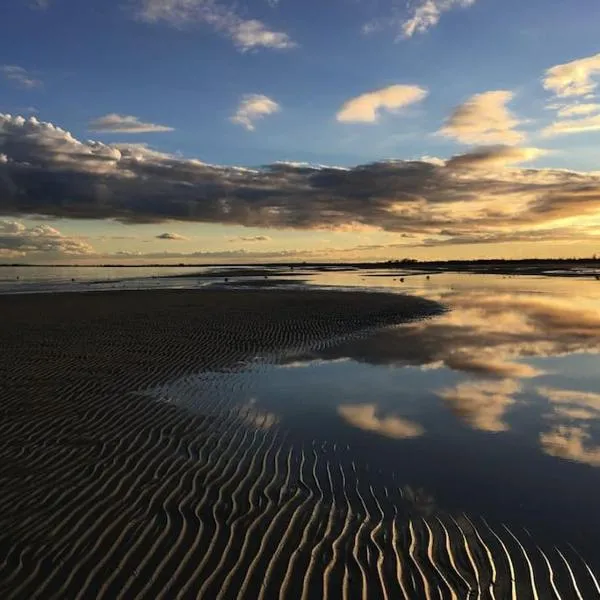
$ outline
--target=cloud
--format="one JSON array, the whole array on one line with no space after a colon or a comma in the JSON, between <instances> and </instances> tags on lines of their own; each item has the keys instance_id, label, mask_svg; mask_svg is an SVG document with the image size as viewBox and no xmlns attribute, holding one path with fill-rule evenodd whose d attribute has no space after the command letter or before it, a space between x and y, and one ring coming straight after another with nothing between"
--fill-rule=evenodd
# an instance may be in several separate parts
<instances>
[{"instance_id":1,"label":"cloud","mask_svg":"<svg viewBox=\"0 0 600 600\"><path fill-rule=\"evenodd\" d=\"M337 410L339 415L347 422L355 427L387 437L398 439L408 439L418 437L424 434L424 429L418 424L396 416L379 416L377 413L377 407L373 404L364 404L360 405L340 405Z\"/></svg>"},{"instance_id":2,"label":"cloud","mask_svg":"<svg viewBox=\"0 0 600 600\"><path fill-rule=\"evenodd\" d=\"M595 77L600 78L600 53L595 55L552 67L546 71L543 82L545 89L553 93L555 103L549 106L557 111L557 120L543 129L541 133L544 137L550 137L558 135L575 134L600 130L600 113L600 104L593 102L579 102L579 100L591 97L598 86L598 81L594 81ZM557 103L555 99L562 99ZM567 103L563 103L565 98Z\"/></svg>"},{"instance_id":3,"label":"cloud","mask_svg":"<svg viewBox=\"0 0 600 600\"><path fill-rule=\"evenodd\" d=\"M257 242L268 242L273 241L271 237L264 235L258 235L254 236L240 236L228 239L229 242L248 242L252 243Z\"/></svg>"},{"instance_id":4,"label":"cloud","mask_svg":"<svg viewBox=\"0 0 600 600\"><path fill-rule=\"evenodd\" d=\"M229 261L244 262L267 260L279 261L285 259L295 259L311 256L311 251L299 249L259 251L253 249L241 248L227 250L203 250L192 252L171 252L167 251L147 252L134 251L118 252L115 254L102 255L105 257L115 257L143 259L170 260L174 260L178 259L185 260Z\"/></svg>"},{"instance_id":5,"label":"cloud","mask_svg":"<svg viewBox=\"0 0 600 600\"><path fill-rule=\"evenodd\" d=\"M58 230L48 225L39 225L29 228L17 221L0 220L0 258L19 258L25 256L43 256L47 258L71 256L83 256L93 254L94 250L90 245L82 240L65 236Z\"/></svg>"},{"instance_id":6,"label":"cloud","mask_svg":"<svg viewBox=\"0 0 600 600\"><path fill-rule=\"evenodd\" d=\"M156 124L141 122L138 117L132 116L120 115L115 113L111 113L93 120L89 124L90 131L105 133L139 133L162 132L169 132L174 130L173 128Z\"/></svg>"},{"instance_id":7,"label":"cloud","mask_svg":"<svg viewBox=\"0 0 600 600\"><path fill-rule=\"evenodd\" d=\"M176 27L181 27L194 23L199 23L207 25L230 38L240 50L245 51L258 48L285 49L296 47L296 43L285 33L270 30L264 23L255 19L244 19L237 14L234 9L223 5L214 0L136 0L137 9L136 16L139 20L151 23L164 22Z\"/></svg>"},{"instance_id":8,"label":"cloud","mask_svg":"<svg viewBox=\"0 0 600 600\"><path fill-rule=\"evenodd\" d=\"M492 169L466 169L459 164L474 163L473 153L444 162L391 160L345 168L279 162L259 168L220 166L153 150L143 144L106 144L95 141L81 142L60 127L31 118L0 114L0 211L0 215L16 217L30 215L64 218L110 219L125 223L201 222L264 228L310 230L382 230L394 232L416 245L430 246L457 243L489 243L498 241L566 239L599 239L594 219L600 210L600 174L546 169L524 169L496 166ZM579 220L565 229L560 220L575 216Z\"/></svg>"},{"instance_id":9,"label":"cloud","mask_svg":"<svg viewBox=\"0 0 600 600\"><path fill-rule=\"evenodd\" d=\"M166 232L156 236L157 239L165 240L180 241L186 241L188 238L182 235L175 233L170 233Z\"/></svg>"},{"instance_id":10,"label":"cloud","mask_svg":"<svg viewBox=\"0 0 600 600\"><path fill-rule=\"evenodd\" d=\"M524 134L515 128L521 123L512 114L506 106L515 96L512 92L504 90L496 90L474 95L462 105L457 107L440 131L443 135L454 138L461 142L479 144L518 144L525 139Z\"/></svg>"},{"instance_id":11,"label":"cloud","mask_svg":"<svg viewBox=\"0 0 600 600\"><path fill-rule=\"evenodd\" d=\"M531 161L536 159L546 154L546 151L536 148L522 148L502 145L479 148L471 152L456 156L450 159L446 162L446 166L458 168L483 168L487 169L501 167L508 165Z\"/></svg>"},{"instance_id":12,"label":"cloud","mask_svg":"<svg viewBox=\"0 0 600 600\"><path fill-rule=\"evenodd\" d=\"M428 92L424 88L414 85L394 85L366 93L351 99L342 106L336 117L339 122L365 122L372 123L377 121L382 110L393 112L422 100L427 96Z\"/></svg>"},{"instance_id":13,"label":"cloud","mask_svg":"<svg viewBox=\"0 0 600 600\"><path fill-rule=\"evenodd\" d=\"M591 437L588 431L582 427L559 426L549 432L542 433L540 436L540 441L543 451L548 455L586 464L595 467L600 466L600 446L590 446L589 441Z\"/></svg>"},{"instance_id":14,"label":"cloud","mask_svg":"<svg viewBox=\"0 0 600 600\"><path fill-rule=\"evenodd\" d=\"M403 37L408 38L412 37L416 33L424 33L439 23L442 13L457 8L465 8L473 5L476 0L420 0L412 10L412 16L407 20L402 23L402 31Z\"/></svg>"},{"instance_id":15,"label":"cloud","mask_svg":"<svg viewBox=\"0 0 600 600\"><path fill-rule=\"evenodd\" d=\"M568 63L557 65L547 70L543 80L543 84L545 89L553 92L556 96L564 98L577 97L582 97L594 92L599 83L593 80L595 76L600 76L600 52L598 54L572 61Z\"/></svg>"},{"instance_id":16,"label":"cloud","mask_svg":"<svg viewBox=\"0 0 600 600\"><path fill-rule=\"evenodd\" d=\"M579 103L581 104L576 104L564 106L559 108L558 113L558 117L565 118L577 116L588 115L593 113L600 112L600 104L596 103Z\"/></svg>"},{"instance_id":17,"label":"cloud","mask_svg":"<svg viewBox=\"0 0 600 600\"><path fill-rule=\"evenodd\" d=\"M243 97L234 116L231 117L231 122L241 125L250 131L255 131L254 121L263 118L268 115L280 111L280 107L275 101L264 95L256 94L246 94Z\"/></svg>"},{"instance_id":18,"label":"cloud","mask_svg":"<svg viewBox=\"0 0 600 600\"><path fill-rule=\"evenodd\" d=\"M400 31L397 40L410 38L416 34L423 34L438 24L443 13L450 11L457 8L467 8L473 5L476 0L417 0L411 5L409 2L410 13L407 15L399 15L394 5L394 13L391 17L374 20L366 24L363 28L363 33L371 33L380 29L384 26L390 26Z\"/></svg>"},{"instance_id":19,"label":"cloud","mask_svg":"<svg viewBox=\"0 0 600 600\"><path fill-rule=\"evenodd\" d=\"M283 262L302 260L321 260L325 257L331 259L337 256L341 259L364 258L364 252L374 249L391 249L400 247L400 244L344 247L294 248L285 249L271 248L267 250L257 250L254 246L257 242L251 237L245 243L250 246L243 246L232 249L200 250L191 252L173 251L125 251L112 253L95 254L94 256L100 258L134 258L142 260L182 260L189 261L200 260L223 261L250 262L264 261ZM127 240L140 239L133 236L101 236L97 239L104 241L111 240ZM230 242L237 241L233 237Z\"/></svg>"},{"instance_id":20,"label":"cloud","mask_svg":"<svg viewBox=\"0 0 600 600\"><path fill-rule=\"evenodd\" d=\"M581 133L600 130L600 114L589 116L584 118L574 119L559 120L544 128L541 133L545 137L549 137L559 135Z\"/></svg>"},{"instance_id":21,"label":"cloud","mask_svg":"<svg viewBox=\"0 0 600 600\"><path fill-rule=\"evenodd\" d=\"M245 21L240 21L231 29L230 33L237 46L243 50L253 49L260 47L264 47L276 49L287 49L297 47L296 43L292 41L288 35L284 33L271 31L261 22L257 20L247 20Z\"/></svg>"},{"instance_id":22,"label":"cloud","mask_svg":"<svg viewBox=\"0 0 600 600\"><path fill-rule=\"evenodd\" d=\"M22 67L14 65L4 65L0 67L0 73L2 73L6 79L23 88L30 89L42 86L42 82L39 80L33 77Z\"/></svg>"}]
</instances>

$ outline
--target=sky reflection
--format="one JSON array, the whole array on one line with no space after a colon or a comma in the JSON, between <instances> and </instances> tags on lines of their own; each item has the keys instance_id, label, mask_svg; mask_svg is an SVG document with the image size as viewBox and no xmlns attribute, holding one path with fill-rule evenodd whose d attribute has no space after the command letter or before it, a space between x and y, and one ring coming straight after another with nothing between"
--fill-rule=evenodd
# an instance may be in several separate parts
<instances>
[{"instance_id":1,"label":"sky reflection","mask_svg":"<svg viewBox=\"0 0 600 600\"><path fill-rule=\"evenodd\" d=\"M446 509L523 525L540 536L552 522L552 534L576 544L595 557L599 540L589 536L589 529L600 526L596 508L600 499L599 471L600 463L600 374L597 367L600 348L600 303L591 287L578 286L579 295L568 295L565 283L542 280L543 292L534 293L530 277L508 283L497 277L479 278L456 276L440 282L411 279L407 291L441 301L451 309L439 316L373 332L326 347L286 356L276 363L260 361L244 365L233 373L204 373L170 390L174 402L191 410L207 396L243 412L245 423L253 430L282 431L289 441L301 447L329 447L347 452L347 460L366 465L380 486L398 485L424 488Z\"/></svg>"},{"instance_id":2,"label":"sky reflection","mask_svg":"<svg viewBox=\"0 0 600 600\"><path fill-rule=\"evenodd\" d=\"M488 276L485 287L467 276L456 285L436 289L426 284L420 290L414 281L410 290L447 305L452 310L441 316L378 331L371 335L310 353L294 361L349 360L368 365L394 367L415 367L428 372L439 371L444 384L453 378L453 384L439 385L430 377L421 384L425 390L442 399L446 409L471 429L497 433L519 428L513 417L524 403L537 407L540 449L550 455L597 466L598 462L590 425L600 417L600 381L592 369L595 361L590 362L585 389L575 390L557 384L568 385L575 376L568 376L574 363L568 357L582 357L576 364L581 368L584 356L595 357L600 350L600 300L590 293L574 296L565 294L565 280L543 280L544 292L532 293L529 277L512 283L510 292L501 278ZM390 407L380 403L356 410L354 420L347 418L347 406L341 415L349 422L368 430L389 435L380 424L385 419L396 418L389 415ZM412 426L422 432L422 426L416 421ZM553 294L548 284L557 283ZM402 406L404 400L399 398L396 406Z\"/></svg>"}]
</instances>

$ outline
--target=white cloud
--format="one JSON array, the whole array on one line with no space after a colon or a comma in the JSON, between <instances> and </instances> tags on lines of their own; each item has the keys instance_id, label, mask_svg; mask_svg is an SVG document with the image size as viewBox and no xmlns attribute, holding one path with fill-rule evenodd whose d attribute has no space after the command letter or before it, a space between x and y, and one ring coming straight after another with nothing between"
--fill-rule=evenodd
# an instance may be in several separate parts
<instances>
[{"instance_id":1,"label":"white cloud","mask_svg":"<svg viewBox=\"0 0 600 600\"><path fill-rule=\"evenodd\" d=\"M84 256L93 254L93 248L86 242L80 239L65 236L58 230L48 225L40 225L29 228L19 221L0 220L0 258L20 258L26 256L42 256L48 258L70 256Z\"/></svg>"},{"instance_id":2,"label":"white cloud","mask_svg":"<svg viewBox=\"0 0 600 600\"><path fill-rule=\"evenodd\" d=\"M27 70L22 67L14 65L4 65L0 67L0 71L4 76L8 80L23 88L30 89L42 86L41 80L36 79L29 74Z\"/></svg>"},{"instance_id":3,"label":"white cloud","mask_svg":"<svg viewBox=\"0 0 600 600\"><path fill-rule=\"evenodd\" d=\"M245 50L262 47L277 49L285 49L297 46L286 33L272 31L267 28L267 26L260 21L254 19L252 20L241 20L230 30L230 34L238 47Z\"/></svg>"},{"instance_id":4,"label":"white cloud","mask_svg":"<svg viewBox=\"0 0 600 600\"><path fill-rule=\"evenodd\" d=\"M105 133L139 133L162 132L169 132L175 130L171 127L145 122L141 122L138 117L133 116L121 115L115 113L111 113L93 120L89 124L90 131Z\"/></svg>"},{"instance_id":5,"label":"white cloud","mask_svg":"<svg viewBox=\"0 0 600 600\"><path fill-rule=\"evenodd\" d=\"M7 157L6 165L13 166L39 161L43 164L48 164L47 159L52 156L51 162L61 170L78 171L82 169L88 173L101 174L112 172L123 155L117 146L103 144L99 142L90 141L83 143L74 138L69 132L48 122L43 122L32 116L26 119L24 117L0 114L0 149ZM0 184L8 182L0 177Z\"/></svg>"},{"instance_id":6,"label":"white cloud","mask_svg":"<svg viewBox=\"0 0 600 600\"><path fill-rule=\"evenodd\" d=\"M150 23L165 22L173 26L179 27L192 23L202 23L207 25L229 37L241 51L245 51L262 47L276 49L286 49L295 47L296 43L285 33L270 30L264 23L255 19L243 19L232 8L221 5L215 0L138 0L137 18Z\"/></svg>"},{"instance_id":7,"label":"white cloud","mask_svg":"<svg viewBox=\"0 0 600 600\"><path fill-rule=\"evenodd\" d=\"M546 71L543 82L545 89L554 94L553 103L548 106L557 111L557 119L541 131L542 136L547 137L559 135L583 133L600 130L600 105L596 102L578 102L582 99L586 100L594 97L593 93L598 86L598 82L594 80L595 75L600 77L600 52L599 54L552 67Z\"/></svg>"},{"instance_id":8,"label":"white cloud","mask_svg":"<svg viewBox=\"0 0 600 600\"><path fill-rule=\"evenodd\" d=\"M582 133L593 131L600 131L600 114L583 118L558 120L543 129L541 133L543 137L550 137L558 135Z\"/></svg>"},{"instance_id":9,"label":"white cloud","mask_svg":"<svg viewBox=\"0 0 600 600\"><path fill-rule=\"evenodd\" d=\"M578 97L585 96L593 92L597 88L598 84L593 78L600 75L600 52L598 54L555 66L546 71L543 82L545 89L552 91L557 97Z\"/></svg>"},{"instance_id":10,"label":"white cloud","mask_svg":"<svg viewBox=\"0 0 600 600\"><path fill-rule=\"evenodd\" d=\"M156 236L157 239L165 240L178 241L186 241L188 238L182 235L176 233L172 233L166 232Z\"/></svg>"},{"instance_id":11,"label":"white cloud","mask_svg":"<svg viewBox=\"0 0 600 600\"><path fill-rule=\"evenodd\" d=\"M561 118L566 118L579 116L592 114L600 111L600 104L596 103L582 103L580 104L569 105L559 108L557 115Z\"/></svg>"},{"instance_id":12,"label":"white cloud","mask_svg":"<svg viewBox=\"0 0 600 600\"><path fill-rule=\"evenodd\" d=\"M279 104L267 96L258 94L248 94L243 96L241 101L234 116L231 117L231 122L241 125L250 131L255 130L254 121L263 118L263 117L280 111Z\"/></svg>"},{"instance_id":13,"label":"white cloud","mask_svg":"<svg viewBox=\"0 0 600 600\"><path fill-rule=\"evenodd\" d=\"M369 431L388 437L398 439L406 439L418 437L424 434L424 429L418 424L400 417L394 416L379 416L377 413L377 407L373 404L363 404L361 405L342 405L338 407L337 412L345 421L354 426L364 430Z\"/></svg>"},{"instance_id":14,"label":"white cloud","mask_svg":"<svg viewBox=\"0 0 600 600\"><path fill-rule=\"evenodd\" d=\"M525 139L524 134L515 128L521 123L510 111L506 105L515 97L512 92L504 90L496 90L474 95L456 108L439 133L466 143L485 144L518 144Z\"/></svg>"},{"instance_id":15,"label":"white cloud","mask_svg":"<svg viewBox=\"0 0 600 600\"><path fill-rule=\"evenodd\" d=\"M416 85L393 85L388 87L360 95L347 101L336 115L337 120L341 122L376 122L382 110L393 112L422 100L429 94L426 89Z\"/></svg>"},{"instance_id":16,"label":"white cloud","mask_svg":"<svg viewBox=\"0 0 600 600\"><path fill-rule=\"evenodd\" d=\"M436 25L437 25L443 12L446 12L455 8L465 8L474 4L476 0L420 0L412 10L412 16L402 23L402 33L404 37L408 38L412 37L415 33L424 33Z\"/></svg>"},{"instance_id":17,"label":"white cloud","mask_svg":"<svg viewBox=\"0 0 600 600\"><path fill-rule=\"evenodd\" d=\"M443 13L450 11L457 8L467 8L473 5L477 0L417 0L413 3L408 3L409 9L409 14L399 14L395 6L392 16L388 18L377 19L368 23L363 26L363 33L371 33L379 29L383 26L390 26L399 30L398 39L405 39L410 38L416 34L423 34L438 24Z\"/></svg>"}]
</instances>

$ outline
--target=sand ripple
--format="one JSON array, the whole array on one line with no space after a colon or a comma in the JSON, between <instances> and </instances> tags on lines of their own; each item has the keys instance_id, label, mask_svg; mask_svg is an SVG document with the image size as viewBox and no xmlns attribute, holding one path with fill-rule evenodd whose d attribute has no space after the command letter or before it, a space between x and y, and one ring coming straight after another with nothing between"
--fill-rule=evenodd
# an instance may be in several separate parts
<instances>
[{"instance_id":1,"label":"sand ripple","mask_svg":"<svg viewBox=\"0 0 600 600\"><path fill-rule=\"evenodd\" d=\"M593 571L571 547L542 549L525 533L479 519L420 511L406 487L380 485L368 466L360 463L350 448L325 440L296 440L254 405L234 405L229 398L245 383L236 374L241 363L261 355L296 352L436 308L421 301L381 295L310 292L216 292L211 291L71 295L0 300L7 327L2 334L0 419L0 598L13 599L153 599L316 598L359 600L402 598L592 598L600 594ZM187 375L229 372L228 387L220 393L198 390L193 411L181 409L171 396L198 382Z\"/></svg>"}]
</instances>

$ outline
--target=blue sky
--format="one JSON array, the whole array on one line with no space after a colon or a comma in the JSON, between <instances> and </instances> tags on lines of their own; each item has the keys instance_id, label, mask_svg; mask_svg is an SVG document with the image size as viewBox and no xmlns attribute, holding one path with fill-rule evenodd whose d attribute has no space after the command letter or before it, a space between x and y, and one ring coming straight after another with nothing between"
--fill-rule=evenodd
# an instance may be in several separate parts
<instances>
[{"instance_id":1,"label":"blue sky","mask_svg":"<svg viewBox=\"0 0 600 600\"><path fill-rule=\"evenodd\" d=\"M9 0L3 5L0 34L0 112L51 123L83 142L91 139L106 144L143 144L179 160L194 159L214 165L259 167L286 160L352 168L387 159L416 160L426 157L444 160L486 146L539 149L527 154L527 166L542 170L565 169L585 172L598 171L598 123L588 120L574 133L551 133L558 112L585 103L593 116L600 69L593 60L599 53L600 3L594 0L414 0L247 1L230 3L220 0L129 0L112 2L65 0ZM220 224L217 219L168 219L164 222L121 225L114 215L74 220L52 209L42 211L44 223L7 199L3 213L22 222L27 231L47 222L62 235L80 237L98 253L127 252L140 255L174 249L154 240L156 231L182 231L176 253L230 251L232 237L271 237L260 246L274 252L328 244L332 235L313 226L272 226L258 219ZM332 249L405 243L400 228L380 224L360 213L336 229ZM455 111L478 95L504 91L501 101L485 95L478 108L483 117L504 119L495 135L461 129L464 124L448 123ZM588 59L582 63L590 89L569 95L559 85L547 86L549 68ZM459 248L471 223L462 223L450 237L424 226L417 243L428 247L411 253L430 256L434 238L462 253L481 254L482 243ZM339 117L350 101L391 88L387 104L376 104L386 95L376 96L373 118L355 112L349 119ZM105 242L125 228L131 241ZM587 237L596 213L585 207ZM564 238L563 221L552 224ZM585 238L584 251L596 243Z\"/></svg>"}]
</instances>

